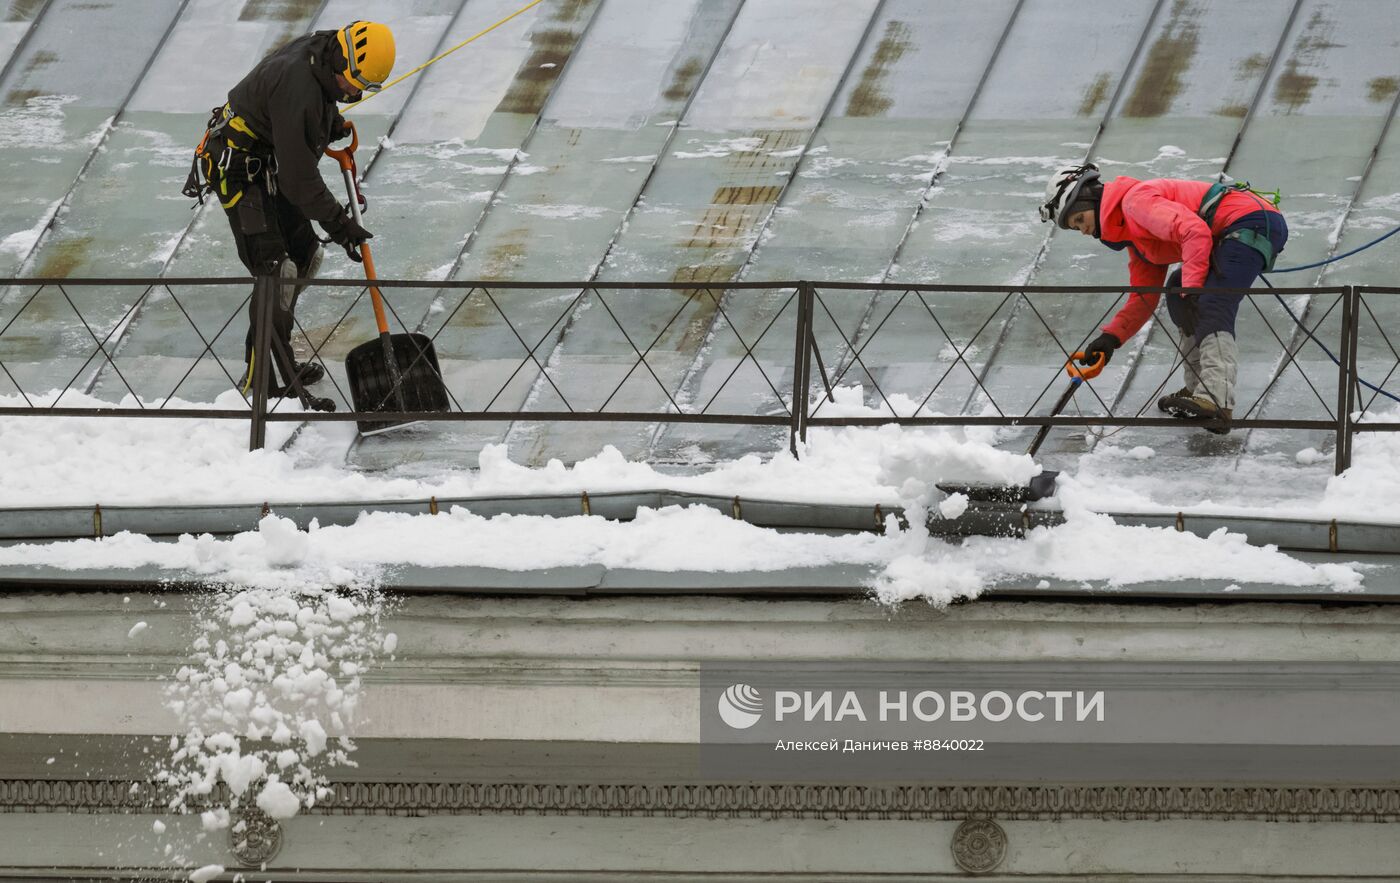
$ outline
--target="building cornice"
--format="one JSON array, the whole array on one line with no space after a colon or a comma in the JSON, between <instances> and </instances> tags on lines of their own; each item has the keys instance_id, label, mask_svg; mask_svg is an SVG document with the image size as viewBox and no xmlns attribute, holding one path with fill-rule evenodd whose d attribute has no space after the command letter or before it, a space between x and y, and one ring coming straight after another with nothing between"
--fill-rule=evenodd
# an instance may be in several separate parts
<instances>
[{"instance_id":1,"label":"building cornice","mask_svg":"<svg viewBox=\"0 0 1400 883\"><path fill-rule=\"evenodd\" d=\"M1334 822L1400 822L1400 788L1104 785L960 786L891 786L697 783L689 784L459 783L333 782L331 796L307 812L314 814L376 816L477 815L560 815L670 817L723 819L746 818L873 820L948 820L988 817L1015 820L1084 818L1134 821L1175 819ZM167 807L161 789L152 783L128 781L0 779L0 813L164 813Z\"/></svg>"}]
</instances>

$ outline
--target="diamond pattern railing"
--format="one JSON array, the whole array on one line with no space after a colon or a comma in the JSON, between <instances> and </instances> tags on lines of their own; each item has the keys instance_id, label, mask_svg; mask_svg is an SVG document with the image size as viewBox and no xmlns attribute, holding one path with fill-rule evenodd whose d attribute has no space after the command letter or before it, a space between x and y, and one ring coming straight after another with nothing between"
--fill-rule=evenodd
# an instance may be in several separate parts
<instances>
[{"instance_id":1,"label":"diamond pattern railing","mask_svg":"<svg viewBox=\"0 0 1400 883\"><path fill-rule=\"evenodd\" d=\"M1393 412L1400 397L1400 338L1393 329L1388 332L1374 310L1378 298L1400 296L1400 288L1384 287L1355 288L1354 321L1355 327L1349 351L1343 355L1347 368L1348 384L1338 395L1345 400L1350 425L1345 435L1348 459L1354 432L1377 431L1400 431L1400 422L1383 417L1380 409L1389 405ZM1358 364L1364 365L1358 372Z\"/></svg>"},{"instance_id":2,"label":"diamond pattern railing","mask_svg":"<svg viewBox=\"0 0 1400 883\"><path fill-rule=\"evenodd\" d=\"M691 283L557 283L383 280L376 282L395 332L419 332L435 346L449 406L440 411L394 411L395 390L387 390L374 410L355 412L341 360L349 346L375 334L365 321L369 288L363 281L309 280L295 326L294 361L324 367L331 410L303 411L295 398L221 398L248 383L242 340L250 297L266 298L274 283L264 279L249 296L247 279L11 279L0 284L0 394L16 398L0 415L38 414L209 417L250 420L255 448L266 423L280 421L567 421L726 424L787 428L793 453L810 426L878 425L1181 427L1170 417L1145 416L1182 365L1181 340L1168 321L1139 336L1099 378L1085 383L1069 414L1039 415L1064 382L1062 368L1134 290L1119 288L871 285L858 283L739 283L698 288ZM1243 358L1236 428L1325 430L1336 434L1338 471L1349 465L1351 438L1358 431L1400 430L1374 415L1400 388L1400 342L1378 321L1375 301L1400 289L1345 287L1248 292L1240 321L1248 324L1252 361L1263 362L1260 347L1278 347L1270 375L1246 378ZM687 393L674 365L705 347L724 354L700 393ZM876 415L843 416L835 412L837 387L859 383ZM696 313L714 314L713 333L703 340L689 338L679 326ZM763 309L725 310L748 290ZM1308 308L1297 317L1277 295L1306 297ZM402 314L431 301L427 320L410 325ZM421 374L427 350L421 348L400 375ZM98 397L101 405L64 400L74 390ZM595 313L585 334L572 324L586 310ZM1328 347L1333 361L1319 361L1313 342ZM997 355L1016 347L1018 360Z\"/></svg>"},{"instance_id":3,"label":"diamond pattern railing","mask_svg":"<svg viewBox=\"0 0 1400 883\"><path fill-rule=\"evenodd\" d=\"M118 412L124 416L210 416L250 418L251 410L246 403L234 408L188 408L182 398L198 375L217 376L222 389L236 389L244 372L242 335L226 333L246 311L249 299L247 279L35 279L0 282L0 396L16 396L25 403L24 408L0 407L0 412L63 415ZM127 333L137 320L157 312L178 316L178 334L161 333L155 348L144 352L129 351ZM71 406L75 392L97 396L105 405ZM177 359L179 370L173 370L171 350L185 350ZM166 363L160 372L151 372L152 359ZM210 316L209 302L217 297L220 303Z\"/></svg>"},{"instance_id":4,"label":"diamond pattern railing","mask_svg":"<svg viewBox=\"0 0 1400 883\"><path fill-rule=\"evenodd\" d=\"M1126 427L1181 427L1179 420L1157 415L1156 401L1179 375L1184 356L1177 328L1163 320L1128 344L1098 379L1087 381L1071 403L1074 414L1039 414L1068 381L1060 369L1098 330L1132 292L1152 289L1081 287L916 286L815 283L816 360L826 386L801 419L801 426L906 425ZM1349 465L1352 433L1400 428L1386 423L1357 424L1381 397L1400 393L1400 359L1366 298L1393 292L1370 288L1328 288L1246 291L1239 322L1241 342L1240 397L1232 424L1237 429L1318 430L1336 434L1336 471ZM850 417L826 415L835 402L830 388L855 381L868 390L867 401L886 415ZM1295 316L1281 296L1301 296L1308 301L1308 310ZM1361 372L1357 368L1358 326L1369 326ZM995 358L1015 338L1017 359ZM1263 374L1270 346L1278 352L1273 370ZM1323 340L1335 359L1323 358L1312 345ZM1357 399L1370 386L1370 399Z\"/></svg>"}]
</instances>

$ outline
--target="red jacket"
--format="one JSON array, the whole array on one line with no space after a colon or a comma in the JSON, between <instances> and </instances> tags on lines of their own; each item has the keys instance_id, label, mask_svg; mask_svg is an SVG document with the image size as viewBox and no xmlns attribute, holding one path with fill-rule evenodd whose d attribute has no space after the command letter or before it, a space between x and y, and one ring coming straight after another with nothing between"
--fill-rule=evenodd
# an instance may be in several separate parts
<instances>
[{"instance_id":1,"label":"red jacket","mask_svg":"<svg viewBox=\"0 0 1400 883\"><path fill-rule=\"evenodd\" d=\"M1142 181L1124 175L1105 184L1099 211L1099 223L1102 242L1128 242L1130 285L1160 288L1164 283L1169 264L1182 263L1182 286L1190 288L1204 287L1216 237L1243 215L1262 210L1278 211L1270 203L1246 192L1230 191L1221 199L1211 226L1196 213L1212 183L1179 179L1157 179ZM1160 295L1135 293L1103 329L1125 343L1142 327L1155 309Z\"/></svg>"}]
</instances>

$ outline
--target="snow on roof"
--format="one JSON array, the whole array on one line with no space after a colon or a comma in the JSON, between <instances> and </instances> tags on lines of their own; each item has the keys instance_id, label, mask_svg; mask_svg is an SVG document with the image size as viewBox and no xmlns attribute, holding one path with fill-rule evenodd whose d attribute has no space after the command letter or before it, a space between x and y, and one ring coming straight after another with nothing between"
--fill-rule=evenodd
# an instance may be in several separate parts
<instances>
[{"instance_id":1,"label":"snow on roof","mask_svg":"<svg viewBox=\"0 0 1400 883\"><path fill-rule=\"evenodd\" d=\"M229 581L270 585L403 583L405 566L433 586L447 580L502 579L502 572L524 573L523 584L541 586L537 572L584 568L656 574L657 585L684 585L689 578L663 574L737 574L751 586L757 574L774 574L774 585L792 585L793 573L836 567L821 578L892 601L921 597L940 604L1006 585L1048 580L1124 588L1206 580L1351 594L1386 576L1346 559L1304 560L1224 527L1202 536L1176 529L1119 523L1094 509L1114 509L1124 492L1070 478L1061 499L1063 523L1036 527L1023 539L969 538L960 542L931 537L923 526L930 510L952 520L971 516L934 487L946 479L1022 484L1039 470L1028 456L996 449L994 429L816 428L797 459L783 451L766 459L751 455L692 475L668 474L609 449L568 467L557 461L537 470L510 461L503 445L485 448L475 470L412 476L359 472L324 456L340 444L332 433L321 452L244 451L240 421L35 416L4 422L0 446L7 463L6 500L27 507L269 504L272 513L232 536L184 535L173 543L131 533L58 543L16 543L0 548L0 574L16 580L68 571L71 578L153 579ZM593 515L521 514L472 512L472 499L504 494L560 495L660 488L742 500L767 498L823 506L887 506L882 532L829 532L820 521L795 520L796 531L774 532L710 505L642 506L624 522ZM1222 495L1191 509L1195 515L1317 516L1393 524L1399 522L1392 447L1358 447L1355 482L1337 479L1318 496L1263 507ZM300 525L275 513L305 502L359 499L365 511L348 523ZM440 512L375 512L374 500L463 498ZM838 413L869 414L856 389L838 399ZM592 570L584 584L602 584L600 571ZM1106 448L1097 458L1122 458Z\"/></svg>"},{"instance_id":2,"label":"snow on roof","mask_svg":"<svg viewBox=\"0 0 1400 883\"><path fill-rule=\"evenodd\" d=\"M1292 236L1282 262L1310 262L1400 223L1400 154L1383 134L1400 81L1400 23L1382 0L1304 0L1295 19L1265 0L1163 4L1098 0L1069 18L1056 0L943 5L904 0L683 0L549 0L354 111L381 276L506 280L669 280L688 286L800 278L1021 284L1120 283L1123 257L1040 225L1033 210L1047 172L1090 151L1108 175L1209 177L1223 171L1283 190ZM509 0L427 5L392 0L268 5L162 0L138 20L113 7L60 0L23 6L0 30L0 168L8 196L0 207L0 273L45 276L220 276L241 272L217 207L192 212L178 190L208 112L255 59L292 36L357 17L387 21L397 32L401 71L475 34L519 7ZM556 489L602 471L612 483L864 503L904 499L906 488L877 480L869 456L823 461L817 439L800 467L768 454L782 446L777 433L749 427L651 427L596 423L449 426L352 443L339 427L307 429L285 455L243 456L231 427L199 427L159 460L170 424L156 421L117 440L72 430L75 455L36 469L5 469L6 501L116 502L135 489L220 500L402 497L490 486L505 452L538 471L511 473L509 481ZM1201 441L1174 430L1129 429L1099 437L1056 431L1042 461L1061 470L1065 508L1393 517L1395 446L1383 436L1357 439L1357 468L1331 479L1326 432L1287 430ZM724 317L745 335L710 334L714 311L661 292L609 292L609 309L657 338L648 363L668 391L630 381L618 406L638 410L711 393L739 366L722 402L755 400L766 388L743 360L743 338L772 318L780 299L730 292ZM150 298L113 339L122 378L98 362L90 393L101 400L166 397L202 349L182 313L213 334L242 293ZM567 298L518 288L498 300L569 394L603 397L635 358L591 298L550 331ZM858 339L860 317L899 308L862 353L873 376L849 375L868 408L884 393L918 403L951 360L919 304L868 292L827 293L830 314ZM521 356L500 315L420 291L391 291L404 322L435 334L444 370L474 408L504 381ZM93 344L56 292L44 292L0 341L6 365L0 395L43 393L80 370ZM997 316L966 353L1011 405L1029 406L1047 371L1045 334L1019 301ZM1277 361L1278 306L1241 311L1242 393L1261 396L1255 417L1318 417L1308 378ZM301 326L326 341L333 375L344 384L337 356L371 333L367 309L337 323L359 289L310 289L297 312ZM1152 327L1094 386L1104 402L1146 400L1171 367L1171 348ZM1038 294L1032 306L1068 338L1091 332L1111 299ZM1374 249L1302 282L1388 282L1400 268L1395 249ZM989 299L941 294L927 301L962 347L987 317ZM96 328L113 328L142 289L132 286L67 292ZM526 365L495 406L558 406L535 366ZM927 406L944 413L978 413L983 403L960 373ZM228 380L206 360L180 395L214 402ZM983 459L1021 446L1025 434L969 435ZM1382 338L1363 335L1361 365L1381 377L1391 360ZM709 477L660 479L646 462L719 467ZM1335 387L1330 362L1307 346L1297 364ZM829 360L845 354L834 325L814 329ZM214 342L219 357L241 364L241 333ZM19 425L4 431L12 450L43 450ZM29 291L12 288L0 302L0 320L9 321ZM329 253L324 274L351 279L360 269ZM1400 313L1400 301L1378 297L1369 305L1383 322ZM850 447L945 443L886 439L875 431ZM1330 303L1302 296L1293 308L1325 312ZM782 353L764 356L770 369L785 371ZM114 459L142 438L145 454ZM968 467L943 449L936 462Z\"/></svg>"}]
</instances>

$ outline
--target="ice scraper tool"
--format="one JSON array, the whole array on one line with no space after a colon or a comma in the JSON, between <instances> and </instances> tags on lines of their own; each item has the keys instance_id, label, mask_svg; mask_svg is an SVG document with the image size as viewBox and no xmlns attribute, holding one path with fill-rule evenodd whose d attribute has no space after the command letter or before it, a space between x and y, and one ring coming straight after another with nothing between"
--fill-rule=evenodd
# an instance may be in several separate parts
<instances>
[{"instance_id":1,"label":"ice scraper tool","mask_svg":"<svg viewBox=\"0 0 1400 883\"><path fill-rule=\"evenodd\" d=\"M1016 504L1034 501L1053 496L1058 472L1046 470L1031 478L1027 485L1002 485L982 483L964 484L937 484L938 488L946 493L962 493L972 501ZM1084 357L1084 352L1075 352L1064 367L1071 379L1069 385L1056 402L1048 416L1058 416L1084 381L1097 376L1106 364L1106 358L1101 354L1091 365L1082 367L1076 364L1076 360ZM1051 426L1047 424L1041 426L1027 450L1027 454L1033 457L1048 436Z\"/></svg>"}]
</instances>

